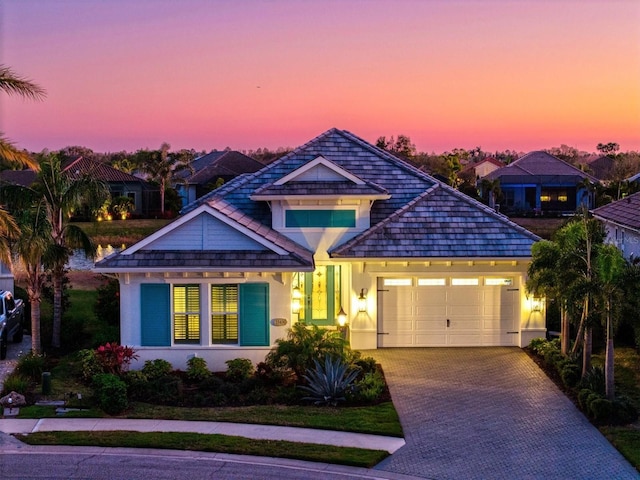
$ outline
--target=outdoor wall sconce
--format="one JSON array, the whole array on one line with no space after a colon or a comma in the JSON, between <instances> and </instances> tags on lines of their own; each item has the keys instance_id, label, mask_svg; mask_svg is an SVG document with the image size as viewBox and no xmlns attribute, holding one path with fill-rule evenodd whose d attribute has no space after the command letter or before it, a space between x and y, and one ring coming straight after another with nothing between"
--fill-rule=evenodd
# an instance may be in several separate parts
<instances>
[{"instance_id":1,"label":"outdoor wall sconce","mask_svg":"<svg viewBox=\"0 0 640 480\"><path fill-rule=\"evenodd\" d=\"M540 312L542 311L542 307L543 301L541 298L537 297L533 297L532 301L532 305L531 308L532 312Z\"/></svg>"},{"instance_id":2,"label":"outdoor wall sconce","mask_svg":"<svg viewBox=\"0 0 640 480\"><path fill-rule=\"evenodd\" d=\"M292 312L295 314L299 314L301 307L301 299L302 297L300 289L297 285L296 287L293 288L292 295Z\"/></svg>"},{"instance_id":3,"label":"outdoor wall sconce","mask_svg":"<svg viewBox=\"0 0 640 480\"><path fill-rule=\"evenodd\" d=\"M340 328L346 327L345 326L347 322L347 315L343 308L341 306L340 310L337 315L337 321Z\"/></svg>"},{"instance_id":4,"label":"outdoor wall sconce","mask_svg":"<svg viewBox=\"0 0 640 480\"><path fill-rule=\"evenodd\" d=\"M367 300L365 292L365 290L366 289L362 288L360 294L358 298L358 311L362 313L367 311Z\"/></svg>"}]
</instances>

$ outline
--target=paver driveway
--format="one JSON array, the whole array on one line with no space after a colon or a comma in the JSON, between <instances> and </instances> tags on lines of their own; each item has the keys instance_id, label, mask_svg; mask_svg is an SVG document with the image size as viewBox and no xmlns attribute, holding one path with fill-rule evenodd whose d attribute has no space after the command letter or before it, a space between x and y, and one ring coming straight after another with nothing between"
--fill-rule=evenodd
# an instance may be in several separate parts
<instances>
[{"instance_id":1,"label":"paver driveway","mask_svg":"<svg viewBox=\"0 0 640 480\"><path fill-rule=\"evenodd\" d=\"M557 388L520 348L497 348L433 348L385 349L363 352L378 360L383 366L393 399L402 423L407 444L379 465L376 469L433 479L639 479L640 475L607 441Z\"/></svg>"}]
</instances>

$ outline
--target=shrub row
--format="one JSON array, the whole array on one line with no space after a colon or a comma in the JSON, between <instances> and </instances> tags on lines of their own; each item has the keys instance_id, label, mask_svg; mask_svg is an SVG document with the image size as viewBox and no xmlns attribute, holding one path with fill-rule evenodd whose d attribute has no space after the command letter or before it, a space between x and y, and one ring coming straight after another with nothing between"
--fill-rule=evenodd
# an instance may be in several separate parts
<instances>
[{"instance_id":1,"label":"shrub row","mask_svg":"<svg viewBox=\"0 0 640 480\"><path fill-rule=\"evenodd\" d=\"M605 398L605 376L604 369L600 366L594 366L583 375L578 357L563 356L560 350L560 339L550 341L540 338L531 341L529 347L536 355L542 359L546 367L557 374L565 387L577 395L578 404L582 411L590 418L599 423L618 424L628 424L638 419L638 413L632 402L621 394L613 402Z\"/></svg>"}]
</instances>

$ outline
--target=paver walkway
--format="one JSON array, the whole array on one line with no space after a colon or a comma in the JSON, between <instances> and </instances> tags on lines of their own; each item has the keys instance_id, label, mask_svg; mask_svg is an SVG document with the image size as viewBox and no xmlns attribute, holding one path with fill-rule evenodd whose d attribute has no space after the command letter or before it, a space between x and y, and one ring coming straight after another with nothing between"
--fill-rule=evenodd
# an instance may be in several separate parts
<instances>
[{"instance_id":1,"label":"paver walkway","mask_svg":"<svg viewBox=\"0 0 640 480\"><path fill-rule=\"evenodd\" d=\"M375 468L383 470L432 479L639 479L640 475L556 387L527 355L519 348L483 348L384 349L362 352L377 359L383 366L393 399L404 429L406 445Z\"/></svg>"}]
</instances>

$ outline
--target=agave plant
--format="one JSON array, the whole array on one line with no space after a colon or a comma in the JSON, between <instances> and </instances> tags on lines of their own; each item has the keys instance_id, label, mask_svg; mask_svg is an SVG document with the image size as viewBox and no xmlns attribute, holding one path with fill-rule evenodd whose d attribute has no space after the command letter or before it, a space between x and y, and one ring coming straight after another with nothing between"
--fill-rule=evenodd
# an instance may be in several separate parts
<instances>
[{"instance_id":1,"label":"agave plant","mask_svg":"<svg viewBox=\"0 0 640 480\"><path fill-rule=\"evenodd\" d=\"M314 360L315 367L310 370L303 376L308 384L299 387L310 394L302 399L312 401L317 405L330 405L335 406L340 402L346 400L345 393L353 387L356 378L358 374L357 370L349 371L349 366L339 358L334 358L327 356L323 365L318 360Z\"/></svg>"}]
</instances>

